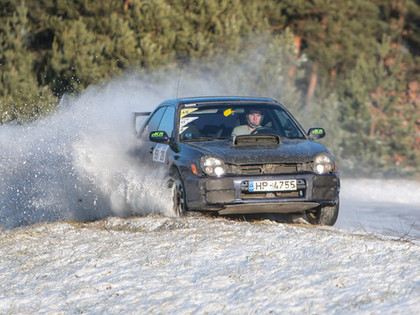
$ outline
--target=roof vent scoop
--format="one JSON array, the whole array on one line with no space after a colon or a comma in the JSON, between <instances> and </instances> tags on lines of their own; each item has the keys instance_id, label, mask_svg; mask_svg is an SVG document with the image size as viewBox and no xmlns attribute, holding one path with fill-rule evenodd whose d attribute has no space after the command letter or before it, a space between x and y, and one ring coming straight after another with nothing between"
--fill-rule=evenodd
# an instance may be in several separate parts
<instances>
[{"instance_id":1,"label":"roof vent scoop","mask_svg":"<svg viewBox=\"0 0 420 315\"><path fill-rule=\"evenodd\" d=\"M236 146L250 146L269 145L279 145L281 144L280 137L277 135L238 135L233 138L233 145Z\"/></svg>"}]
</instances>

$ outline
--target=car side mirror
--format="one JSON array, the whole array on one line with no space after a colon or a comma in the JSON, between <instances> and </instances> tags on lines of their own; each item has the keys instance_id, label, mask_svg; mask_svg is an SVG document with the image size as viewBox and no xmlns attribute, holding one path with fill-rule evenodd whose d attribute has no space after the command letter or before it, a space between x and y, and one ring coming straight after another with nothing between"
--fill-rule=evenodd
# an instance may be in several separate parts
<instances>
[{"instance_id":1,"label":"car side mirror","mask_svg":"<svg viewBox=\"0 0 420 315\"><path fill-rule=\"evenodd\" d=\"M149 134L149 140L155 142L162 143L169 142L169 138L168 134L164 131L154 131Z\"/></svg>"},{"instance_id":2,"label":"car side mirror","mask_svg":"<svg viewBox=\"0 0 420 315\"><path fill-rule=\"evenodd\" d=\"M326 134L324 129L322 128L310 128L308 132L309 139L311 140L315 140L323 138Z\"/></svg>"}]
</instances>

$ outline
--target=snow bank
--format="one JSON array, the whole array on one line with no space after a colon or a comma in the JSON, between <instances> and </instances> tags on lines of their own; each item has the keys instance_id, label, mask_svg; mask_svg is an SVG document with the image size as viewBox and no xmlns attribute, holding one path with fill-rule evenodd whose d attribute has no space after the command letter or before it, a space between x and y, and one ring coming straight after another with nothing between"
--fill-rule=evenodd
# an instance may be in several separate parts
<instances>
[{"instance_id":1,"label":"snow bank","mask_svg":"<svg viewBox=\"0 0 420 315\"><path fill-rule=\"evenodd\" d=\"M343 179L342 183L340 213L335 227L343 228L348 230L366 232L375 232L395 236L400 238L420 241L420 183L416 181L404 180L352 179Z\"/></svg>"}]
</instances>

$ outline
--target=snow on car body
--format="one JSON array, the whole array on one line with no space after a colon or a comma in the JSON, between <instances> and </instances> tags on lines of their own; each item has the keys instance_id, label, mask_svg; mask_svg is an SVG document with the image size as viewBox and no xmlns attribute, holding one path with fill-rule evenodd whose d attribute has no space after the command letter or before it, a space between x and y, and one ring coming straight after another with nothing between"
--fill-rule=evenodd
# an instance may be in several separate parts
<instances>
[{"instance_id":1,"label":"snow on car body","mask_svg":"<svg viewBox=\"0 0 420 315\"><path fill-rule=\"evenodd\" d=\"M333 225L338 216L340 183L335 161L327 149L322 145L314 141L323 137L326 132L321 128L312 128L306 133L295 119L282 104L272 99L266 98L236 97L202 97L166 100L151 113L135 113L135 117L148 114L148 118L137 133L142 149L136 151L143 161L156 168L165 168L172 195L174 213L181 214L188 210L215 211L222 215L233 214L278 213L296 213L312 224ZM250 123L250 115L256 112L260 115L258 125ZM249 133L241 135L231 134L234 129Z\"/></svg>"}]
</instances>

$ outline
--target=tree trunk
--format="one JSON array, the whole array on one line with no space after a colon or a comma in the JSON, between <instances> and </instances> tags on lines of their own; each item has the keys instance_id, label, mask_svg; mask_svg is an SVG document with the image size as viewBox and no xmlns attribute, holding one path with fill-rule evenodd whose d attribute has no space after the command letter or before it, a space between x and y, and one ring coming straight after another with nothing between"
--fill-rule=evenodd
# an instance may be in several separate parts
<instances>
[{"instance_id":1,"label":"tree trunk","mask_svg":"<svg viewBox=\"0 0 420 315\"><path fill-rule=\"evenodd\" d=\"M128 10L131 5L132 4L134 0L125 0L124 6L124 10Z\"/></svg>"},{"instance_id":2,"label":"tree trunk","mask_svg":"<svg viewBox=\"0 0 420 315\"><path fill-rule=\"evenodd\" d=\"M318 72L318 65L317 63L313 63L312 71L311 75L307 92L305 106L303 107L308 107L310 104L312 99L315 92L317 82Z\"/></svg>"},{"instance_id":3,"label":"tree trunk","mask_svg":"<svg viewBox=\"0 0 420 315\"><path fill-rule=\"evenodd\" d=\"M297 35L295 35L294 38L294 42L296 50L296 53L295 58L298 59L300 54L301 45L302 37ZM288 77L287 87L292 87L293 85L291 82L293 78L297 67L295 66L297 65L291 65L287 73Z\"/></svg>"}]
</instances>

